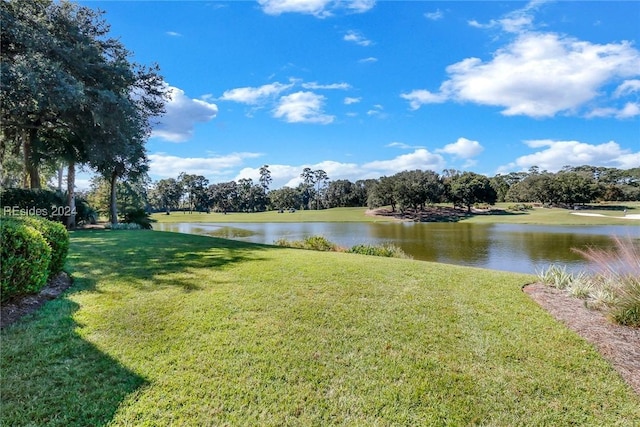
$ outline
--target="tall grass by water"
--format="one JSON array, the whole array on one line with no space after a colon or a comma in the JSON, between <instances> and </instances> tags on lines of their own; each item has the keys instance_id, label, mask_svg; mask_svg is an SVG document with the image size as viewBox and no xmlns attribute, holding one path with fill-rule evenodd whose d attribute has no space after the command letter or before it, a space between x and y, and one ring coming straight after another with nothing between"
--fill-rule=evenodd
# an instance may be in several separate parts
<instances>
[{"instance_id":1,"label":"tall grass by water","mask_svg":"<svg viewBox=\"0 0 640 427\"><path fill-rule=\"evenodd\" d=\"M584 271L577 274L569 273L564 267L552 266L539 272L539 277L542 282L560 289L566 289L570 294L583 299L588 307L604 311L614 321L623 325L640 327L640 243L628 238L613 237L613 247L606 249L589 248L583 249L575 248L574 251L582 255L590 264L590 271Z\"/></svg>"},{"instance_id":2,"label":"tall grass by water","mask_svg":"<svg viewBox=\"0 0 640 427\"><path fill-rule=\"evenodd\" d=\"M640 425L640 399L593 347L551 317L520 290L523 284L533 281L533 276L398 259L343 253L306 251L190 235L149 231L86 231L73 233L67 267L75 278L73 287L59 299L49 302L40 311L2 330L0 425L97 425L408 425Z\"/></svg>"}]
</instances>

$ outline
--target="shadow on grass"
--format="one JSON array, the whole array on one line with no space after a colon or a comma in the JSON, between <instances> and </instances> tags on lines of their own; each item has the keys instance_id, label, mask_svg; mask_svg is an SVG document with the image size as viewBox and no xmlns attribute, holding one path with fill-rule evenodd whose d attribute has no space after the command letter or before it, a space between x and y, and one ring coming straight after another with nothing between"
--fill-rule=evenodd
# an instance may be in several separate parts
<instances>
[{"instance_id":1,"label":"shadow on grass","mask_svg":"<svg viewBox=\"0 0 640 427\"><path fill-rule=\"evenodd\" d=\"M229 265L247 261L258 261L262 259L255 255L256 251L270 249L268 246L209 237L196 237L179 233L159 232L138 230L132 231L81 231L73 233L72 242L74 248L67 259L76 271L89 272L95 277L106 277L116 279L126 279L129 284L138 286L142 289L152 290L167 286L178 286L189 292L200 288L188 278L175 273L182 273L192 269L222 269Z\"/></svg>"},{"instance_id":2,"label":"shadow on grass","mask_svg":"<svg viewBox=\"0 0 640 427\"><path fill-rule=\"evenodd\" d=\"M186 292L200 289L185 272L200 268L222 269L234 263L259 260L255 253L271 247L212 238L148 231L81 231L72 233L71 248L67 265L77 276L73 286L57 299L47 303L40 309L1 331L2 351L0 356L2 408L0 415L0 425L15 426L23 425L100 426L108 424L113 418L122 402L148 384L147 380L129 369L78 334L79 324L72 318L80 306L65 296L84 291L100 292L95 287L100 279L119 280L143 290L154 290L162 287L179 286Z\"/></svg>"},{"instance_id":3,"label":"shadow on grass","mask_svg":"<svg viewBox=\"0 0 640 427\"><path fill-rule=\"evenodd\" d=\"M71 317L79 306L65 297L45 304L42 309L1 331L2 349L0 364L2 375L0 390L2 397L2 410L0 414L0 425L13 426L29 425L48 426L105 426L113 417L122 401L146 383L145 379L131 371L84 339L75 332L77 325Z\"/></svg>"},{"instance_id":4,"label":"shadow on grass","mask_svg":"<svg viewBox=\"0 0 640 427\"><path fill-rule=\"evenodd\" d=\"M442 207L429 207L420 210L408 209L401 211L392 211L388 209L376 209L376 216L390 217L404 221L423 222L457 222L477 216L506 216L527 215L527 212L514 211L510 211L499 209L493 209L485 211L480 211L474 210L470 212L465 208Z\"/></svg>"}]
</instances>

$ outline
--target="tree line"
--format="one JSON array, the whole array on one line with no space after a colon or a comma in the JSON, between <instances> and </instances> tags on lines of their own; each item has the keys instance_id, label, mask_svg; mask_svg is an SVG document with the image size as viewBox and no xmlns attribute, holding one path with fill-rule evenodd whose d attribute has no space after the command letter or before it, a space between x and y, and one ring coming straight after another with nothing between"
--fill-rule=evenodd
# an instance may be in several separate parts
<instances>
[{"instance_id":1,"label":"tree line","mask_svg":"<svg viewBox=\"0 0 640 427\"><path fill-rule=\"evenodd\" d=\"M68 228L75 225L75 176L77 168L86 167L108 182L110 189L110 219L117 223L117 186L120 181L133 180L146 174L148 167L145 143L151 131L152 120L162 114L167 97L167 87L159 73L158 65L145 66L131 62L131 54L119 40L109 35L109 27L101 12L66 1L34 0L3 0L0 4L0 18L2 22L1 42L0 115L2 121L0 147L3 187L20 185L24 188L40 189L53 172L61 178L66 168L67 176L66 194L70 214L66 219Z\"/></svg>"},{"instance_id":2,"label":"tree line","mask_svg":"<svg viewBox=\"0 0 640 427\"><path fill-rule=\"evenodd\" d=\"M491 205L497 202L534 203L571 208L576 205L600 201L629 201L640 200L640 168L626 170L592 166L566 167L554 174L535 167L526 172L515 172L489 177L472 172L447 169L440 174L429 170L410 170L379 178L351 181L344 179L330 180L325 171L305 168L300 175L301 183L295 187L269 188L272 180L268 164L260 168L260 177L257 182L247 178L232 181L210 184L205 176L182 173L177 177L164 179L154 182L129 181L120 183L117 189L119 209L123 212L133 208L145 208L149 210L169 212L174 211L258 212L267 210L320 209L339 207L363 207L376 208L388 206L394 211L420 210L430 205L448 203L471 210L474 205ZM92 204L104 211L108 205L108 183L102 178L96 178L87 197Z\"/></svg>"}]
</instances>

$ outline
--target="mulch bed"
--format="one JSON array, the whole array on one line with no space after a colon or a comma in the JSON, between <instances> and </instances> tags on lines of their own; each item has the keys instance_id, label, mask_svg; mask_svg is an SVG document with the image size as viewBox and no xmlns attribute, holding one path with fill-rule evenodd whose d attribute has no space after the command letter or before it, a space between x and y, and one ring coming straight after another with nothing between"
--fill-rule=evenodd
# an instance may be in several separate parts
<instances>
[{"instance_id":1,"label":"mulch bed","mask_svg":"<svg viewBox=\"0 0 640 427\"><path fill-rule=\"evenodd\" d=\"M37 294L29 295L13 298L0 306L0 328L3 328L13 323L25 315L35 311L47 301L57 298L61 294L72 285L73 281L71 277L66 272L62 272L48 281L45 287Z\"/></svg>"},{"instance_id":2,"label":"mulch bed","mask_svg":"<svg viewBox=\"0 0 640 427\"><path fill-rule=\"evenodd\" d=\"M426 207L425 209L421 210L408 209L402 212L398 210L392 211L387 208L380 208L366 211L366 215L382 217L388 219L393 219L403 221L426 222L456 222L461 220L470 216L466 209L461 209L449 207Z\"/></svg>"},{"instance_id":3,"label":"mulch bed","mask_svg":"<svg viewBox=\"0 0 640 427\"><path fill-rule=\"evenodd\" d=\"M622 377L640 395L640 328L628 327L615 324L608 320L602 312L586 308L583 300L570 296L567 292L537 283L523 287L523 291L554 317L596 347L603 357L608 360Z\"/></svg>"}]
</instances>

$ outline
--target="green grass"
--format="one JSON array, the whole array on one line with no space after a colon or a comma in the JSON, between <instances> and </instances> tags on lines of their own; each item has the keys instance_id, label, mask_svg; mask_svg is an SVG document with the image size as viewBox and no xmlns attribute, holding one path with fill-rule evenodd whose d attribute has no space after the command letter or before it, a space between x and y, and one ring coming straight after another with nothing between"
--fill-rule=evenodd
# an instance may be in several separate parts
<instances>
[{"instance_id":1,"label":"green grass","mask_svg":"<svg viewBox=\"0 0 640 427\"><path fill-rule=\"evenodd\" d=\"M162 213L156 213L151 216L159 222L171 223L188 222L244 222L248 223L267 222L370 222L390 221L384 218L377 218L365 215L366 208L334 208L323 210L297 210L291 214L288 210L280 214L278 211L272 211L253 213L229 213L225 214L221 213L205 213L173 212L169 215Z\"/></svg>"},{"instance_id":2,"label":"green grass","mask_svg":"<svg viewBox=\"0 0 640 427\"><path fill-rule=\"evenodd\" d=\"M408 260L262 246L206 237L149 231L74 231L68 265L76 279L72 289L31 316L2 331L2 398L1 425L133 425L137 426L176 425L494 425L498 426L563 425L640 425L640 400L591 346L548 315L520 289L536 277Z\"/></svg>"},{"instance_id":3,"label":"green grass","mask_svg":"<svg viewBox=\"0 0 640 427\"><path fill-rule=\"evenodd\" d=\"M534 224L545 225L640 225L640 220L636 219L624 219L624 211L611 208L611 204L606 204L602 205L593 205L588 209L583 209L576 211L559 208L535 208L531 210L523 212L508 212L502 215L476 215L464 220L464 222L488 224L493 223ZM621 202L620 205L628 206L627 214L640 214L640 202ZM498 203L495 208L505 209L513 203ZM584 213L605 215L604 217L575 215L574 213Z\"/></svg>"},{"instance_id":4,"label":"green grass","mask_svg":"<svg viewBox=\"0 0 640 427\"><path fill-rule=\"evenodd\" d=\"M159 213L152 214L152 218L162 223L174 223L187 222L191 223L204 222L220 223L301 222L381 222L390 221L394 219L364 215L367 208L335 208L323 210L312 210L280 213L273 211L254 213L230 213L226 214L218 213L194 213L174 212L170 215ZM461 221L473 223L506 223L552 225L640 225L640 220L623 219L624 214L622 210L610 209L611 205L594 205L593 209L575 211L557 208L536 208L532 210L523 212L508 212L504 214L476 215ZM628 206L627 214L640 214L640 202L621 202L620 205ZM573 215L574 212L585 213L595 213L605 215L605 217L597 217ZM505 209L514 203L499 203L495 207L499 209Z\"/></svg>"}]
</instances>

